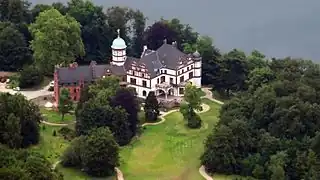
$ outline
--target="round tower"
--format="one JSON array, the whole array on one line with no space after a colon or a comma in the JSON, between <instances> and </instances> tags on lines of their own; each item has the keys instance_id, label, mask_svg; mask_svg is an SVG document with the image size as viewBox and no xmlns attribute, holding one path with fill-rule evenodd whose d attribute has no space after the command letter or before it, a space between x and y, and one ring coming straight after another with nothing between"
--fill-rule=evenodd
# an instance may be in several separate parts
<instances>
[{"instance_id":1,"label":"round tower","mask_svg":"<svg viewBox=\"0 0 320 180\"><path fill-rule=\"evenodd\" d=\"M114 40L111 47L112 49L112 60L111 64L115 65L120 66L124 65L126 58L126 47L127 47L125 42L120 36L120 29L117 30L118 36L115 40L114 38Z\"/></svg>"},{"instance_id":2,"label":"round tower","mask_svg":"<svg viewBox=\"0 0 320 180\"><path fill-rule=\"evenodd\" d=\"M192 55L194 60L194 75L193 80L194 84L198 87L201 87L201 83L202 63L202 58L199 52L198 51L197 49Z\"/></svg>"}]
</instances>

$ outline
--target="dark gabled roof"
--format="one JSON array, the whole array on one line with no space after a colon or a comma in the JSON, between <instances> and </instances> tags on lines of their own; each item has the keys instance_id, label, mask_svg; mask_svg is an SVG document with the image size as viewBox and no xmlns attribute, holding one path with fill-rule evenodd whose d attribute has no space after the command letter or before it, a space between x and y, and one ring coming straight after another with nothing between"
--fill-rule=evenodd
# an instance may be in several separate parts
<instances>
[{"instance_id":1,"label":"dark gabled roof","mask_svg":"<svg viewBox=\"0 0 320 180\"><path fill-rule=\"evenodd\" d=\"M140 62L144 64L148 70L152 79L154 77L159 73L159 70L162 66L161 62L159 60L158 53L155 51L148 51L150 52L143 54L145 55L141 57Z\"/></svg>"},{"instance_id":2,"label":"dark gabled roof","mask_svg":"<svg viewBox=\"0 0 320 180\"><path fill-rule=\"evenodd\" d=\"M175 69L180 65L179 62L182 61L186 61L187 59L187 55L182 52L173 45L168 44L164 43L156 52L158 53L159 59L159 60L163 66L169 69Z\"/></svg>"},{"instance_id":3,"label":"dark gabled roof","mask_svg":"<svg viewBox=\"0 0 320 180\"><path fill-rule=\"evenodd\" d=\"M117 75L125 75L126 73L125 69L121 66L109 65L95 65L91 66L87 66L69 67L60 67L56 68L58 74L59 82L60 84L71 83L77 83L80 81L90 82L94 80L95 79L100 78L107 73L108 69L112 74Z\"/></svg>"},{"instance_id":4,"label":"dark gabled roof","mask_svg":"<svg viewBox=\"0 0 320 180\"><path fill-rule=\"evenodd\" d=\"M93 75L90 66L80 66L76 67L60 67L56 69L58 74L59 82L59 83L63 84L68 83L76 83L80 80L83 80L87 82L91 82L93 79Z\"/></svg>"}]
</instances>

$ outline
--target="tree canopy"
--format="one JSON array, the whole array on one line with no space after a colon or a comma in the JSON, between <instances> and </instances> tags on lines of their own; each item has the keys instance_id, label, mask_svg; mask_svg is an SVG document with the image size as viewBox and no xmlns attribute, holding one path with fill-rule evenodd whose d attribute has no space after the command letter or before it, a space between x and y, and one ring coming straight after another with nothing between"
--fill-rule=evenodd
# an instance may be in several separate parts
<instances>
[{"instance_id":1,"label":"tree canopy","mask_svg":"<svg viewBox=\"0 0 320 180\"><path fill-rule=\"evenodd\" d=\"M61 64L64 65L68 65L75 60L76 57L85 55L84 47L82 42L81 35L80 24L72 17L68 15L63 15L57 10L52 8L39 13L37 17L35 22L31 24L29 28L34 38L31 42L31 47L34 53L33 54L35 60L41 69L47 73L52 73L55 65Z\"/></svg>"},{"instance_id":2,"label":"tree canopy","mask_svg":"<svg viewBox=\"0 0 320 180\"><path fill-rule=\"evenodd\" d=\"M0 111L0 143L8 145L11 148L22 148L27 147L33 144L37 144L39 141L39 123L42 118L38 106L27 100L24 96L19 94L15 95L11 95L7 93L0 93L0 102L1 106Z\"/></svg>"},{"instance_id":3,"label":"tree canopy","mask_svg":"<svg viewBox=\"0 0 320 180\"><path fill-rule=\"evenodd\" d=\"M319 65L309 61L290 59L278 59L271 62L270 69L263 69L259 68L253 71L257 77L251 78L252 84L255 88L251 91L247 91L236 96L223 106L218 125L207 139L205 145L205 152L201 158L202 162L210 172L232 174L238 174L263 179L306 179L315 180L320 178L320 169L319 152L313 144L317 144L317 138L320 131L320 105L319 86L320 72ZM276 75L273 81L270 75ZM305 161L300 160L305 157ZM260 76L261 73L265 75Z\"/></svg>"}]
</instances>

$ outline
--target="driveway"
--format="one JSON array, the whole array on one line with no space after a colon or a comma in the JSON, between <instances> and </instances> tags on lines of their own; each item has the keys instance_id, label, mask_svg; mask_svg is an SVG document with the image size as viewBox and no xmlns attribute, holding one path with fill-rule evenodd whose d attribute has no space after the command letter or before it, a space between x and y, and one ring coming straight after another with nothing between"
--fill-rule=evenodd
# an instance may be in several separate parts
<instances>
[{"instance_id":1,"label":"driveway","mask_svg":"<svg viewBox=\"0 0 320 180\"><path fill-rule=\"evenodd\" d=\"M31 91L15 91L11 89L7 89L5 88L6 84L4 83L0 83L0 92L7 92L11 94L14 94L19 93L23 95L29 100L36 98L40 96L42 96L53 95L53 91L48 91L48 89L50 85L48 85L42 88L42 89Z\"/></svg>"}]
</instances>

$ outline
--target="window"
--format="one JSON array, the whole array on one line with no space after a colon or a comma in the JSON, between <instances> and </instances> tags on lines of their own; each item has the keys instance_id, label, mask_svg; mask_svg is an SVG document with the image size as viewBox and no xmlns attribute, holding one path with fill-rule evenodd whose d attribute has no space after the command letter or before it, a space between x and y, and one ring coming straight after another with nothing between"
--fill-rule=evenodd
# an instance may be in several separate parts
<instances>
[{"instance_id":1,"label":"window","mask_svg":"<svg viewBox=\"0 0 320 180\"><path fill-rule=\"evenodd\" d=\"M183 82L184 82L184 76L181 76L180 79L180 83Z\"/></svg>"},{"instance_id":2,"label":"window","mask_svg":"<svg viewBox=\"0 0 320 180\"><path fill-rule=\"evenodd\" d=\"M76 101L76 96L75 97L74 95L73 100Z\"/></svg>"},{"instance_id":3,"label":"window","mask_svg":"<svg viewBox=\"0 0 320 180\"><path fill-rule=\"evenodd\" d=\"M142 86L145 87L147 87L147 81L143 80L142 82Z\"/></svg>"},{"instance_id":4,"label":"window","mask_svg":"<svg viewBox=\"0 0 320 180\"><path fill-rule=\"evenodd\" d=\"M179 93L180 95L184 94L184 88L179 88Z\"/></svg>"},{"instance_id":5,"label":"window","mask_svg":"<svg viewBox=\"0 0 320 180\"><path fill-rule=\"evenodd\" d=\"M193 65L191 65L191 68L193 68Z\"/></svg>"},{"instance_id":6,"label":"window","mask_svg":"<svg viewBox=\"0 0 320 180\"><path fill-rule=\"evenodd\" d=\"M167 74L167 70L164 70L164 73Z\"/></svg>"},{"instance_id":7,"label":"window","mask_svg":"<svg viewBox=\"0 0 320 180\"><path fill-rule=\"evenodd\" d=\"M159 84L159 78L157 78L157 84Z\"/></svg>"},{"instance_id":8,"label":"window","mask_svg":"<svg viewBox=\"0 0 320 180\"><path fill-rule=\"evenodd\" d=\"M193 72L190 72L189 75L189 79L193 78Z\"/></svg>"},{"instance_id":9,"label":"window","mask_svg":"<svg viewBox=\"0 0 320 180\"><path fill-rule=\"evenodd\" d=\"M189 71L189 65L187 68L187 71Z\"/></svg>"},{"instance_id":10,"label":"window","mask_svg":"<svg viewBox=\"0 0 320 180\"><path fill-rule=\"evenodd\" d=\"M130 84L136 85L136 79L134 78L130 78Z\"/></svg>"},{"instance_id":11,"label":"window","mask_svg":"<svg viewBox=\"0 0 320 180\"><path fill-rule=\"evenodd\" d=\"M161 83L165 82L165 76L161 76Z\"/></svg>"},{"instance_id":12,"label":"window","mask_svg":"<svg viewBox=\"0 0 320 180\"><path fill-rule=\"evenodd\" d=\"M143 91L143 96L146 96L147 95L146 91Z\"/></svg>"},{"instance_id":13,"label":"window","mask_svg":"<svg viewBox=\"0 0 320 180\"><path fill-rule=\"evenodd\" d=\"M178 75L180 75L180 71L178 71Z\"/></svg>"},{"instance_id":14,"label":"window","mask_svg":"<svg viewBox=\"0 0 320 180\"><path fill-rule=\"evenodd\" d=\"M73 91L74 91L75 94L77 91L76 87Z\"/></svg>"},{"instance_id":15,"label":"window","mask_svg":"<svg viewBox=\"0 0 320 180\"><path fill-rule=\"evenodd\" d=\"M182 69L182 73L184 73L184 69Z\"/></svg>"},{"instance_id":16,"label":"window","mask_svg":"<svg viewBox=\"0 0 320 180\"><path fill-rule=\"evenodd\" d=\"M145 77L145 75L146 74L142 73L142 77Z\"/></svg>"},{"instance_id":17,"label":"window","mask_svg":"<svg viewBox=\"0 0 320 180\"><path fill-rule=\"evenodd\" d=\"M173 78L170 78L170 83L173 84Z\"/></svg>"}]
</instances>

